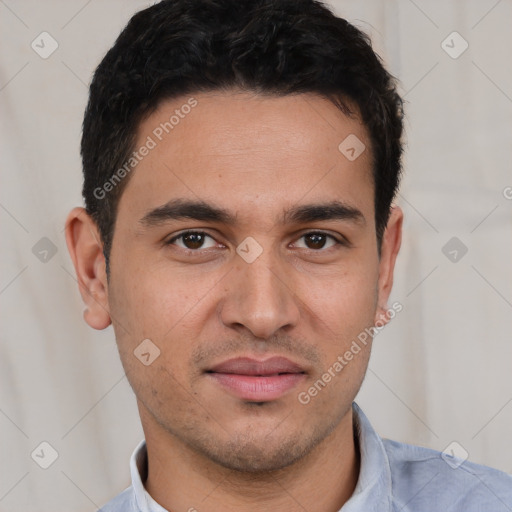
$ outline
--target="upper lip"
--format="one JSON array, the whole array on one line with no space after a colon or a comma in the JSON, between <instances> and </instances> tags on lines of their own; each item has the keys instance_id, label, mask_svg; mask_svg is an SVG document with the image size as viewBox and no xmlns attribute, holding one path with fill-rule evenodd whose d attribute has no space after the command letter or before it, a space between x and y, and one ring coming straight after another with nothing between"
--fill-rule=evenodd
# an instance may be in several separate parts
<instances>
[{"instance_id":1,"label":"upper lip","mask_svg":"<svg viewBox=\"0 0 512 512\"><path fill-rule=\"evenodd\" d=\"M248 357L240 357L227 360L215 366L208 370L209 373L218 373L233 374L253 376L264 376L288 373L305 373L304 369L297 364L283 357L272 357L262 361Z\"/></svg>"}]
</instances>

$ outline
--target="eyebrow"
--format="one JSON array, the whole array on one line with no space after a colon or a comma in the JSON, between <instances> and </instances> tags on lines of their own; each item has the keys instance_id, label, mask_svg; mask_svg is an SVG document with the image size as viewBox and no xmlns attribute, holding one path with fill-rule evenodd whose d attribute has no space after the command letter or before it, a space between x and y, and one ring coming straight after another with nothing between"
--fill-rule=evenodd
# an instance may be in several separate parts
<instances>
[{"instance_id":1,"label":"eyebrow","mask_svg":"<svg viewBox=\"0 0 512 512\"><path fill-rule=\"evenodd\" d=\"M347 220L358 224L365 225L366 220L362 212L358 209L352 206L339 201L334 201L326 203L306 205L292 208L284 213L284 223L306 223L318 221L341 220Z\"/></svg>"},{"instance_id":2,"label":"eyebrow","mask_svg":"<svg viewBox=\"0 0 512 512\"><path fill-rule=\"evenodd\" d=\"M215 222L227 224L234 224L237 218L226 210L202 201L193 201L181 199L175 199L146 213L139 221L142 225L149 228L160 225L168 221L186 219L211 222Z\"/></svg>"},{"instance_id":3,"label":"eyebrow","mask_svg":"<svg viewBox=\"0 0 512 512\"><path fill-rule=\"evenodd\" d=\"M231 225L236 224L236 216L227 210L203 201L194 201L182 199L175 199L148 212L140 219L139 223L146 228L156 227L170 221L187 219L199 221L213 222ZM339 201L330 201L332 202L295 206L284 212L281 223L285 224L335 220L348 220L357 224L366 225L366 220L361 211L354 207Z\"/></svg>"}]
</instances>

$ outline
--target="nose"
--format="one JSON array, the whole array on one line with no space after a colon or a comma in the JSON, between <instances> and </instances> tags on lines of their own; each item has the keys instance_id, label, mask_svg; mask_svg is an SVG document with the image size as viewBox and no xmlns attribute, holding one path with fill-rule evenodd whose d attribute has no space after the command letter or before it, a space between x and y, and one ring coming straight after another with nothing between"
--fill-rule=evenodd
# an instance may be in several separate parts
<instances>
[{"instance_id":1,"label":"nose","mask_svg":"<svg viewBox=\"0 0 512 512\"><path fill-rule=\"evenodd\" d=\"M255 262L247 263L240 259L231 273L229 286L221 306L220 317L225 326L240 331L246 329L255 337L261 339L268 339L281 329L287 330L297 325L300 314L298 303L291 281L282 268L276 261L272 261L272 256L264 252Z\"/></svg>"}]
</instances>

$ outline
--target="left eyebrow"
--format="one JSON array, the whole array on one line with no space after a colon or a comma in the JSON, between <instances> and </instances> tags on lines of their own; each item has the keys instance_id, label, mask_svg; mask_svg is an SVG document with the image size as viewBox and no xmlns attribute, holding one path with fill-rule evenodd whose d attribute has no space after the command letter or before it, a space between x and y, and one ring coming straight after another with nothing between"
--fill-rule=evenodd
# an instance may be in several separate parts
<instances>
[{"instance_id":1,"label":"left eyebrow","mask_svg":"<svg viewBox=\"0 0 512 512\"><path fill-rule=\"evenodd\" d=\"M284 223L308 223L320 221L339 220L348 220L361 225L366 225L366 220L362 212L358 209L352 206L339 201L331 201L333 202L318 204L313 204L295 207L285 212L284 217Z\"/></svg>"}]
</instances>

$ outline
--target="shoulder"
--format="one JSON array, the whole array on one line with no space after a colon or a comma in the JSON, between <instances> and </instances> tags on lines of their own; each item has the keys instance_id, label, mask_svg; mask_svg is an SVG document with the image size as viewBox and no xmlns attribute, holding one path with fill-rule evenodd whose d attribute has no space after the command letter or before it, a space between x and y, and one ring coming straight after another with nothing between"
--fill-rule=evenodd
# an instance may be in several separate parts
<instances>
[{"instance_id":1,"label":"shoulder","mask_svg":"<svg viewBox=\"0 0 512 512\"><path fill-rule=\"evenodd\" d=\"M98 510L98 512L140 512L136 502L135 495L132 485L121 493L111 500Z\"/></svg>"},{"instance_id":2,"label":"shoulder","mask_svg":"<svg viewBox=\"0 0 512 512\"><path fill-rule=\"evenodd\" d=\"M393 497L398 510L443 510L471 512L475 511L504 512L512 510L512 476L497 470L433 450L421 447L384 439L383 443L387 454L391 473Z\"/></svg>"}]
</instances>

